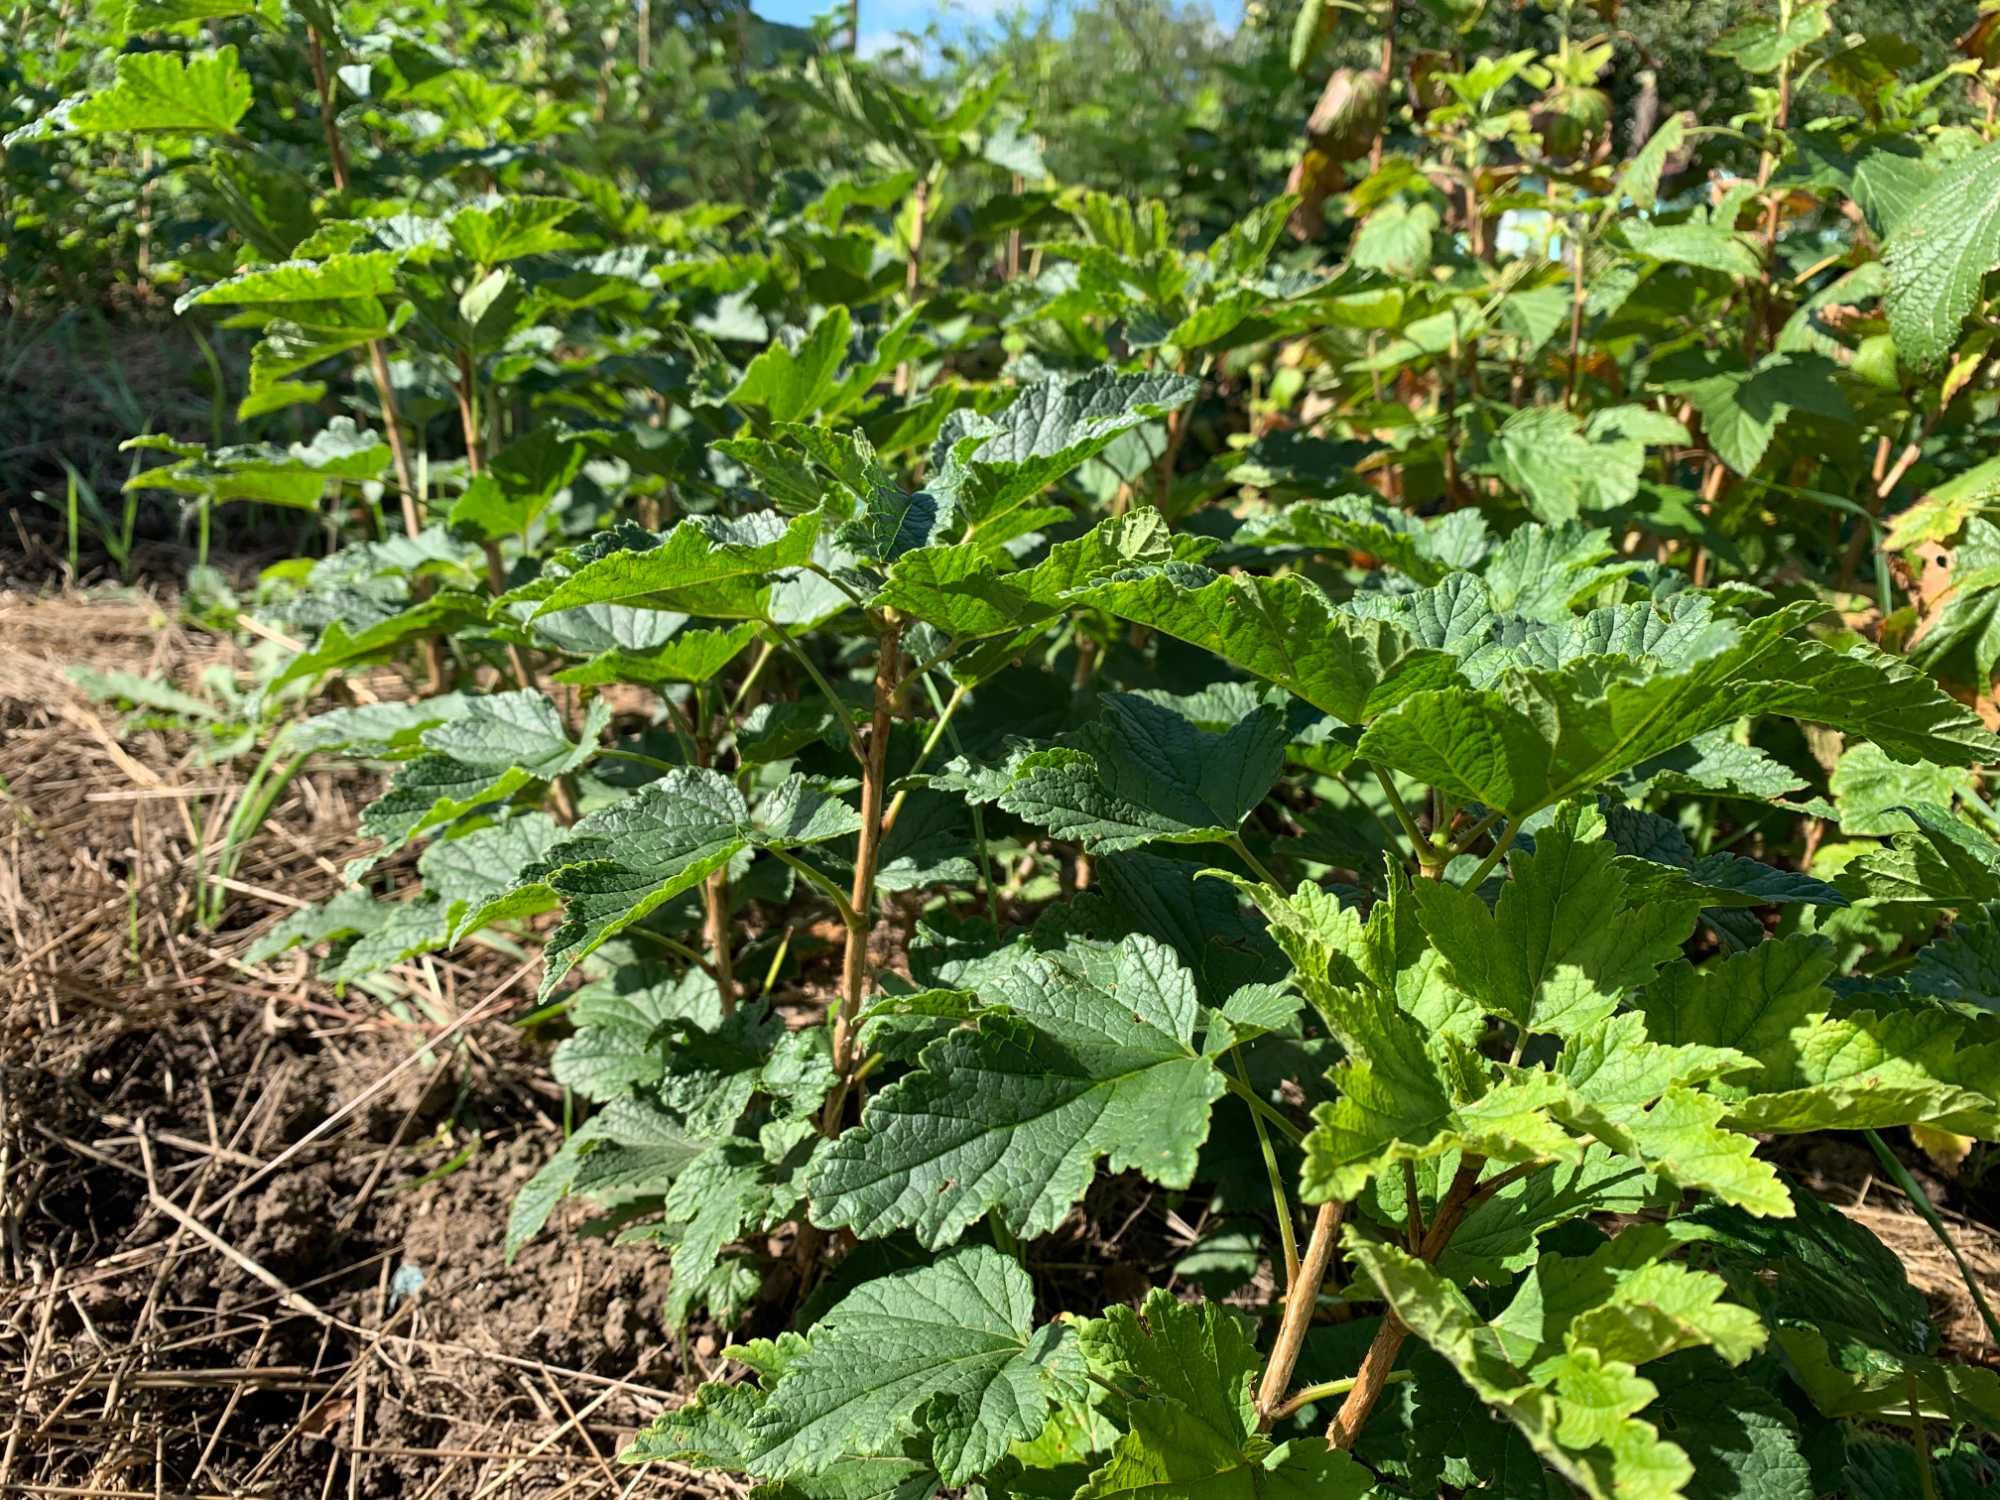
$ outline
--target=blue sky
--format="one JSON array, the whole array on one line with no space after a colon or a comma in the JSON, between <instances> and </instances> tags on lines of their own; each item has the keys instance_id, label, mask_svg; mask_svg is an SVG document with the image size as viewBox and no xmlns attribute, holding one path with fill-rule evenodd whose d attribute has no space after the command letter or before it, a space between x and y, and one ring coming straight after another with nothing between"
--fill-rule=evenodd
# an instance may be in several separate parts
<instances>
[{"instance_id":1,"label":"blue sky","mask_svg":"<svg viewBox=\"0 0 2000 1500\"><path fill-rule=\"evenodd\" d=\"M1034 14L1053 4L1060 9L1060 0L946 0L861 0L861 27L863 52L876 52L892 44L898 31L921 32L934 20L947 38L990 24L995 16L1020 7ZM834 8L838 0L752 0L755 11L771 20L796 25L804 25L818 15ZM1241 0L1205 0L1225 26L1233 27L1241 12Z\"/></svg>"}]
</instances>

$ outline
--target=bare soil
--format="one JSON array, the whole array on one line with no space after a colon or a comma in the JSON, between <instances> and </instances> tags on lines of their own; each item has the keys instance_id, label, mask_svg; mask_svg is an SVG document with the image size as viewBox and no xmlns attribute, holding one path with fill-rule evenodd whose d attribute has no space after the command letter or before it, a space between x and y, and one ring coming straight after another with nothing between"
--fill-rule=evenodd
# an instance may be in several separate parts
<instances>
[{"instance_id":1,"label":"bare soil","mask_svg":"<svg viewBox=\"0 0 2000 1500\"><path fill-rule=\"evenodd\" d=\"M214 931L195 921L203 841L209 869L242 767L201 764L188 737L145 728L69 689L62 664L155 673L189 686L209 664L238 665L231 641L180 627L171 602L138 591L82 597L0 593L0 1319L0 1493L118 1496L668 1496L742 1493L718 1477L620 1468L614 1457L634 1430L718 1368L712 1334L681 1344L660 1326L666 1257L567 1232L545 1234L508 1265L501 1244L511 1195L560 1140L561 1100L547 1081L545 1046L510 1023L533 1000L534 967L492 949L406 967L386 995L336 992L310 979L303 956L248 970L237 955L269 923L336 888L368 777L318 770L296 779L239 868Z\"/></svg>"}]
</instances>

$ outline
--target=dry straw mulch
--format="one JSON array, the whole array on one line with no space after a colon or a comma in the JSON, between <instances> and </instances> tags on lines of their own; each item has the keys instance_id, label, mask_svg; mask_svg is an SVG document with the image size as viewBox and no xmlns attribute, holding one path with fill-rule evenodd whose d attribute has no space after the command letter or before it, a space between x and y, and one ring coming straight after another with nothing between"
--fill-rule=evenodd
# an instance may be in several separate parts
<instances>
[{"instance_id":1,"label":"dry straw mulch","mask_svg":"<svg viewBox=\"0 0 2000 1500\"><path fill-rule=\"evenodd\" d=\"M665 1257L567 1233L549 1235L508 1266L500 1245L508 1198L558 1141L561 1110L540 1046L509 1022L533 1000L532 959L488 948L404 966L373 994L318 985L298 955L252 971L237 956L273 920L336 889L357 809L377 784L366 773L313 770L294 779L234 875L215 930L198 925L198 889L243 778L242 766L202 764L185 737L133 726L68 686L65 664L156 674L190 687L208 665L241 666L235 643L181 626L171 600L131 591L87 597L0 592L0 1494L161 1500L174 1496L645 1497L742 1493L733 1482L661 1468L622 1469L614 1457L633 1430L716 1368L714 1336L678 1343L657 1325Z\"/></svg>"}]
</instances>

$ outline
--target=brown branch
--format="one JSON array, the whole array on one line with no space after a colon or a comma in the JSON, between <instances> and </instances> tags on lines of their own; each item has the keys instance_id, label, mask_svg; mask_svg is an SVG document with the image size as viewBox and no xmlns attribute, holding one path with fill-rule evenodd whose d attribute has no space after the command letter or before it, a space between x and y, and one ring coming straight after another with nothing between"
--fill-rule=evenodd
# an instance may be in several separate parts
<instances>
[{"instance_id":1,"label":"brown branch","mask_svg":"<svg viewBox=\"0 0 2000 1500\"><path fill-rule=\"evenodd\" d=\"M1357 1374L1356 1381L1327 1429L1326 1438L1335 1449L1351 1450L1381 1396L1409 1330L1392 1309L1388 1309ZM1468 1157L1462 1163L1423 1238L1419 1255L1425 1262L1434 1264L1463 1220L1477 1189L1484 1158Z\"/></svg>"},{"instance_id":2,"label":"brown branch","mask_svg":"<svg viewBox=\"0 0 2000 1500\"><path fill-rule=\"evenodd\" d=\"M857 1022L867 981L867 953L877 865L883 836L888 747L899 687L902 621L890 611L882 633L875 680L873 712L862 767L860 830L850 898L840 993L833 1034L833 1059L838 1081L823 1112L822 1125L827 1135L837 1132L859 1059L856 1055Z\"/></svg>"},{"instance_id":3,"label":"brown branch","mask_svg":"<svg viewBox=\"0 0 2000 1500\"><path fill-rule=\"evenodd\" d=\"M469 472L475 479L483 475L483 452L478 426L474 382L475 378L471 355L461 352L459 356L459 378L452 386L460 414ZM505 567L496 542L486 538L482 543L489 591L497 598L506 591ZM566 825L575 822L576 812L573 799L563 777L550 781L551 804L557 819ZM505 648L510 669L517 684L522 690L539 691L537 682L518 645L510 641Z\"/></svg>"},{"instance_id":4,"label":"brown branch","mask_svg":"<svg viewBox=\"0 0 2000 1500\"><path fill-rule=\"evenodd\" d=\"M729 885L725 868L712 873L704 882L705 934L712 956L713 970L723 1015L728 1016L733 1013L738 992L733 970L733 958L729 920Z\"/></svg>"},{"instance_id":5,"label":"brown branch","mask_svg":"<svg viewBox=\"0 0 2000 1500\"><path fill-rule=\"evenodd\" d=\"M1321 1204L1300 1265L1299 1275L1288 1293L1283 1317L1257 1393L1256 1404L1260 1428L1267 1428L1283 1402L1317 1304L1319 1290L1331 1264L1345 1205L1336 1200Z\"/></svg>"},{"instance_id":6,"label":"brown branch","mask_svg":"<svg viewBox=\"0 0 2000 1500\"><path fill-rule=\"evenodd\" d=\"M1584 254L1581 238L1572 222L1572 291L1564 404L1566 409L1574 409L1579 372L1582 331L1587 298L1584 276Z\"/></svg>"},{"instance_id":7,"label":"brown branch","mask_svg":"<svg viewBox=\"0 0 2000 1500\"><path fill-rule=\"evenodd\" d=\"M323 131L327 146L335 188L342 193L349 188L349 171L344 145L339 134L333 106L331 79L327 66L323 43L317 28L308 26L307 30L308 58L319 100Z\"/></svg>"},{"instance_id":8,"label":"brown branch","mask_svg":"<svg viewBox=\"0 0 2000 1500\"><path fill-rule=\"evenodd\" d=\"M372 379L377 391L385 436L390 447L398 486L405 536L415 539L423 530L423 518L386 352L382 341L372 338L366 345ZM328 70L323 42L316 28L307 28L309 62L316 90L335 191L345 194L352 184L349 163L337 123L331 76ZM442 642L432 637L423 643L430 692L440 692L446 683ZM419 582L419 598L429 590Z\"/></svg>"},{"instance_id":9,"label":"brown branch","mask_svg":"<svg viewBox=\"0 0 2000 1500\"><path fill-rule=\"evenodd\" d=\"M1191 425L1192 405L1176 407L1167 417L1167 439L1156 482L1156 504L1164 516L1167 512L1178 457Z\"/></svg>"},{"instance_id":10,"label":"brown branch","mask_svg":"<svg viewBox=\"0 0 2000 1500\"><path fill-rule=\"evenodd\" d=\"M1393 87L1400 7L1396 0L1392 0L1387 9L1386 23L1379 60L1379 66L1384 94L1385 110ZM1371 175L1381 170L1386 130L1386 119L1385 128L1377 131L1370 146L1369 167Z\"/></svg>"},{"instance_id":11,"label":"brown branch","mask_svg":"<svg viewBox=\"0 0 2000 1500\"><path fill-rule=\"evenodd\" d=\"M733 1014L738 996L738 989L733 970L733 953L729 920L730 904L727 864L706 877L703 883L704 936L711 953L711 975L716 981L721 1011L725 1017ZM698 766L709 767L713 748L709 738L703 731L709 727L710 716L696 688L696 710L684 714Z\"/></svg>"},{"instance_id":12,"label":"brown branch","mask_svg":"<svg viewBox=\"0 0 2000 1500\"><path fill-rule=\"evenodd\" d=\"M1385 1387L1409 1330L1392 1310L1387 1311L1355 1377L1355 1383L1327 1429L1326 1438L1331 1447L1345 1451L1351 1450Z\"/></svg>"}]
</instances>

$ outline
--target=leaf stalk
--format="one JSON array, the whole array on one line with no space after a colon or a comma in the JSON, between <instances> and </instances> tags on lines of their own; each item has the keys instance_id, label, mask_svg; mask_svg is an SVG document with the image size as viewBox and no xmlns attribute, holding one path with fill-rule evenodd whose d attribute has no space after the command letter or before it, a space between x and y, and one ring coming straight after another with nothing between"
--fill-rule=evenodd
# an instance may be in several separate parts
<instances>
[{"instance_id":1,"label":"leaf stalk","mask_svg":"<svg viewBox=\"0 0 2000 1500\"><path fill-rule=\"evenodd\" d=\"M1271 1188L1274 1210L1278 1225L1285 1271L1287 1296L1296 1295L1301 1266L1293 1219L1293 1213L1285 1187L1283 1174L1262 1115L1253 1107L1249 1111ZM1246 1097L1253 1092L1240 1054L1232 1049L1229 1055L1235 1079Z\"/></svg>"}]
</instances>

